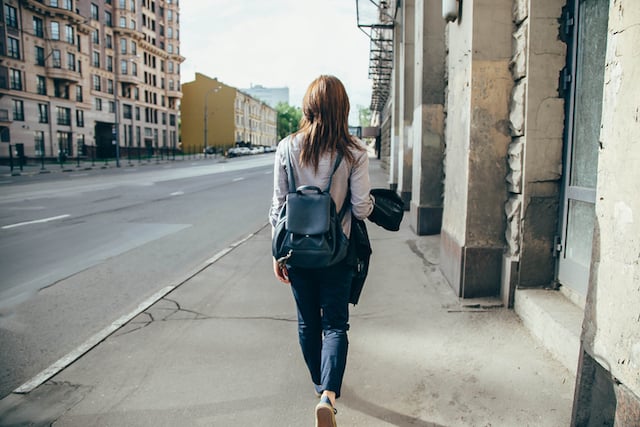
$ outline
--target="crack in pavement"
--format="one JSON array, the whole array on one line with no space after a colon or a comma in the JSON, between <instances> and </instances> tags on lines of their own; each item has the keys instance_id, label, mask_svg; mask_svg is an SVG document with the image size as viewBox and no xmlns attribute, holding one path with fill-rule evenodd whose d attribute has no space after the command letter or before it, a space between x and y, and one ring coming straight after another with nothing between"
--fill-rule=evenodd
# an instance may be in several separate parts
<instances>
[{"instance_id":1,"label":"crack in pavement","mask_svg":"<svg viewBox=\"0 0 640 427\"><path fill-rule=\"evenodd\" d=\"M160 299L157 303L147 309L131 320L127 326L114 334L114 337L127 335L145 328L156 322L180 321L223 320L264 320L288 322L297 322L297 318L276 316L225 316L209 315L190 309L183 307L178 301L165 297ZM184 317L179 317L180 313L188 315ZM161 303L165 303L163 307Z\"/></svg>"}]
</instances>

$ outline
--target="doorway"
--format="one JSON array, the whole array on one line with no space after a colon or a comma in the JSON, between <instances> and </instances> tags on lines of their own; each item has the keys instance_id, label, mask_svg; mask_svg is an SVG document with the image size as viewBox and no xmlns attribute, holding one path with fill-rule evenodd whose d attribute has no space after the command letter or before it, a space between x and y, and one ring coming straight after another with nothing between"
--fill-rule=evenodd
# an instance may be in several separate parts
<instances>
[{"instance_id":1,"label":"doorway","mask_svg":"<svg viewBox=\"0 0 640 427\"><path fill-rule=\"evenodd\" d=\"M561 229L556 248L558 252L557 277L564 293L578 305L584 306L588 286L595 215L598 153L602 111L602 103L609 8L609 0L570 0L564 17L568 48L568 61L563 80L568 89L565 93L566 104L564 169L563 180L563 199L561 215Z\"/></svg>"}]
</instances>

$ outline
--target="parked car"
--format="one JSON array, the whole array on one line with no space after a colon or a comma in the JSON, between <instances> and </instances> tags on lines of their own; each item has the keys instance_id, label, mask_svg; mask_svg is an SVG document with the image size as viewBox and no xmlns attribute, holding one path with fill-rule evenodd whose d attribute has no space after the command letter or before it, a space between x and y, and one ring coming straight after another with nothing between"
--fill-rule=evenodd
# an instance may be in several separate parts
<instances>
[{"instance_id":1,"label":"parked car","mask_svg":"<svg viewBox=\"0 0 640 427\"><path fill-rule=\"evenodd\" d=\"M245 155L250 154L250 149L247 147L231 147L227 152L227 156L230 157L241 156Z\"/></svg>"}]
</instances>

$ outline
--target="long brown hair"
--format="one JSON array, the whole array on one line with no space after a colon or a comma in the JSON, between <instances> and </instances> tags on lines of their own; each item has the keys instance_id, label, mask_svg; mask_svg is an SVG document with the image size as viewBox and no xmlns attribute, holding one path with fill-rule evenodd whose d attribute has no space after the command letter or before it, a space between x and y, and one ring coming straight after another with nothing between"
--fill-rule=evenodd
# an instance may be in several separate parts
<instances>
[{"instance_id":1,"label":"long brown hair","mask_svg":"<svg viewBox=\"0 0 640 427\"><path fill-rule=\"evenodd\" d=\"M353 163L354 157L348 148L351 146L360 148L354 137L349 133L348 120L350 105L346 91L341 81L336 77L329 75L321 75L310 84L303 99L302 111L303 115L300 122L300 128L296 134L301 134L303 138L301 148L300 161L301 165L312 165L317 172L320 156L327 152L340 152L349 163Z\"/></svg>"}]
</instances>

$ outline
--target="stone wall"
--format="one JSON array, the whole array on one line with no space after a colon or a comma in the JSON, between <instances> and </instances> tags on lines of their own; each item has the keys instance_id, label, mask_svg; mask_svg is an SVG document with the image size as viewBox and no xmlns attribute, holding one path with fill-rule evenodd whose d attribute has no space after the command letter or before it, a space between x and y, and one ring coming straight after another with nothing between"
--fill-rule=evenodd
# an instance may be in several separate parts
<instances>
[{"instance_id":1,"label":"stone wall","mask_svg":"<svg viewBox=\"0 0 640 427\"><path fill-rule=\"evenodd\" d=\"M615 417L617 425L640 425L640 200L635 183L640 182L640 150L637 145L640 138L640 88L639 82L640 58L637 48L640 44L640 10L634 0L612 0L610 8L599 155L595 226L591 273L583 330L582 344L587 362L591 360L604 369L607 386L611 389L616 401ZM583 380L578 387L578 396L583 397L589 385L589 363L583 363L581 375ZM577 402L577 409L590 410Z\"/></svg>"}]
</instances>

